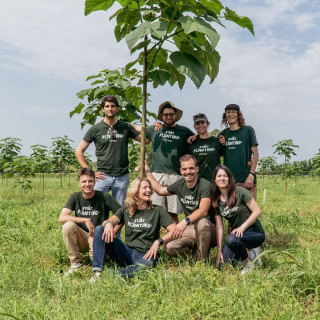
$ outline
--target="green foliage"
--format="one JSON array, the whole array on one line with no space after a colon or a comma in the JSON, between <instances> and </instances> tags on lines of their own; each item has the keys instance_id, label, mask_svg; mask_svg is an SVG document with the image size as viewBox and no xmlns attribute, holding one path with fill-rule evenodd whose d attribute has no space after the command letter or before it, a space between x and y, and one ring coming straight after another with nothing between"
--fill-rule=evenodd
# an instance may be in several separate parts
<instances>
[{"instance_id":1,"label":"green foliage","mask_svg":"<svg viewBox=\"0 0 320 320\"><path fill-rule=\"evenodd\" d=\"M8 138L1 139L0 142L0 167L1 173L3 173L4 165L9 163L13 161L20 153L21 147L22 147L21 140L18 138L6 137Z\"/></svg>"},{"instance_id":2,"label":"green foliage","mask_svg":"<svg viewBox=\"0 0 320 320\"><path fill-rule=\"evenodd\" d=\"M218 129L213 129L213 130L209 132L211 133L209 133L211 136L218 137L218 136L220 132L220 130Z\"/></svg>"},{"instance_id":3,"label":"green foliage","mask_svg":"<svg viewBox=\"0 0 320 320\"><path fill-rule=\"evenodd\" d=\"M288 139L286 140L282 140L272 146L276 148L274 152L280 156L284 156L285 158L284 167L285 185L285 189L287 192L287 188L288 168L288 162L294 154L295 156L296 154L294 148L299 148L299 146L298 145L294 145L292 139Z\"/></svg>"},{"instance_id":4,"label":"green foliage","mask_svg":"<svg viewBox=\"0 0 320 320\"><path fill-rule=\"evenodd\" d=\"M70 167L73 166L77 165L77 161L75 155L75 151L72 147L70 143L74 141L70 139L65 135L64 137L58 137L52 138L53 142L52 143L51 149L52 161L53 168L59 172L60 174L60 185L62 189L62 174L65 170L68 174L70 171Z\"/></svg>"},{"instance_id":5,"label":"green foliage","mask_svg":"<svg viewBox=\"0 0 320 320\"><path fill-rule=\"evenodd\" d=\"M152 0L134 1L85 0L85 15L100 10L108 11L116 2L120 7L110 19L117 18L117 24L114 31L118 42L124 38L132 55L136 50L141 50L137 59L127 64L126 70L131 69L135 64L144 65L146 57L147 61L146 69L148 74L147 81L152 81L154 87L168 83L173 86L177 82L181 90L184 84L186 76L190 78L199 89L207 74L212 83L216 77L219 69L220 56L215 49L218 43L220 36L211 24L214 23L222 26L221 18L231 21L248 30L254 35L252 22L246 17L240 17L233 11L222 5L220 1L209 1L205 0L199 1L192 0L178 1L156 1Z\"/></svg>"},{"instance_id":6,"label":"green foliage","mask_svg":"<svg viewBox=\"0 0 320 320\"><path fill-rule=\"evenodd\" d=\"M318 152L312 159L312 169L310 173L313 176L318 176L319 180L319 184L320 182L320 148Z\"/></svg>"},{"instance_id":7,"label":"green foliage","mask_svg":"<svg viewBox=\"0 0 320 320\"><path fill-rule=\"evenodd\" d=\"M104 115L102 111L100 102L103 96L110 94L116 96L119 102L119 111L117 115L118 117L127 122L132 122L140 118L141 110L138 108L141 107L142 101L141 99L142 93L141 87L133 84L140 79L136 70L111 70L107 69L100 72L96 75L89 76L86 80L91 82L91 88L83 90L77 93L78 98L84 101L76 106L74 110L70 112L70 118L75 114L83 113L83 119L81 123L81 127L87 124L91 124L92 125L96 123L98 117L103 117ZM156 117L152 112L149 115Z\"/></svg>"}]
</instances>

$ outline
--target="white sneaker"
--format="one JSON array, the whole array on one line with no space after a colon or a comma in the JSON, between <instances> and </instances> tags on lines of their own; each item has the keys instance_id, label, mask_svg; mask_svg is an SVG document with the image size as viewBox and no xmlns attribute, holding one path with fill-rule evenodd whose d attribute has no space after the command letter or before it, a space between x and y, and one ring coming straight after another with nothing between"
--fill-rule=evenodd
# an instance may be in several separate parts
<instances>
[{"instance_id":1,"label":"white sneaker","mask_svg":"<svg viewBox=\"0 0 320 320\"><path fill-rule=\"evenodd\" d=\"M81 262L77 263L72 263L69 269L66 273L66 275L69 275L77 271L82 267L83 267L83 263Z\"/></svg>"},{"instance_id":2,"label":"white sneaker","mask_svg":"<svg viewBox=\"0 0 320 320\"><path fill-rule=\"evenodd\" d=\"M94 272L92 276L90 277L89 281L90 283L94 283L98 281L102 276L100 272Z\"/></svg>"},{"instance_id":3,"label":"white sneaker","mask_svg":"<svg viewBox=\"0 0 320 320\"><path fill-rule=\"evenodd\" d=\"M250 261L252 261L257 257L259 258L254 262L258 265L256 266L260 266L262 265L262 261L260 257L258 257L260 254L261 254L261 250L260 247L255 247L257 248L254 248L250 250L249 249L248 255L248 259L249 257Z\"/></svg>"},{"instance_id":4,"label":"white sneaker","mask_svg":"<svg viewBox=\"0 0 320 320\"><path fill-rule=\"evenodd\" d=\"M254 264L250 263L252 262L247 262L244 266L241 272L241 275L244 275L249 272L250 273L252 272L254 268Z\"/></svg>"}]
</instances>

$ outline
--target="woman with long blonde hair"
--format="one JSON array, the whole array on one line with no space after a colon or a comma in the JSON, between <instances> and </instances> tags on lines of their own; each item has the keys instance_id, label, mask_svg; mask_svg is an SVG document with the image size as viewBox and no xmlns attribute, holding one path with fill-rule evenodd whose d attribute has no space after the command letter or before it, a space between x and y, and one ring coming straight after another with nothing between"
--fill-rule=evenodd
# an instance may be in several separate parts
<instances>
[{"instance_id":1,"label":"woman with long blonde hair","mask_svg":"<svg viewBox=\"0 0 320 320\"><path fill-rule=\"evenodd\" d=\"M137 272L147 267L154 267L157 262L157 255L160 245L173 239L171 235L175 225L169 215L163 207L152 205L151 196L153 191L149 180L145 178L137 178L131 184L128 190L125 205L121 208L100 226L96 227L94 235L93 248L93 274L92 281L99 278L104 268L104 262L106 255L123 268L117 270L122 277L131 277ZM114 227L119 224L125 224L125 245L120 239L115 237ZM160 238L160 227L167 229L168 233Z\"/></svg>"}]
</instances>

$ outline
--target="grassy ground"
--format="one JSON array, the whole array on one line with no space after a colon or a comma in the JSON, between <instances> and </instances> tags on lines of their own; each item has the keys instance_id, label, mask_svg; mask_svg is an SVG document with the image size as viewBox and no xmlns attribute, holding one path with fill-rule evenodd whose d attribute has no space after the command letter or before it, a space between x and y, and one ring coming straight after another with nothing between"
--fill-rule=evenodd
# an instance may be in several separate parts
<instances>
[{"instance_id":1,"label":"grassy ground","mask_svg":"<svg viewBox=\"0 0 320 320\"><path fill-rule=\"evenodd\" d=\"M6 189L1 184L0 191L0 319L214 319L302 319L320 319L319 297L320 283L320 232L319 223L320 203L318 182L309 178L302 178L292 183L285 195L284 184L281 178L265 179L264 186L267 190L267 200L263 208L262 222L266 230L267 240L264 247L263 266L255 268L252 274L241 276L239 270L227 268L219 273L214 266L215 250L211 250L211 262L205 264L169 258L163 253L159 266L138 276L131 280L124 280L118 277L112 277L105 273L101 281L93 285L88 282L91 271L88 256L84 260L89 264L76 274L68 278L63 276L69 265L61 233L61 226L58 222L58 216L69 195L78 189L74 177L70 189L66 179L64 189L59 188L60 184L58 178L51 177L47 182L44 196L37 186L38 180L34 181L34 190L26 194L12 188L10 181ZM263 182L260 178L258 203L262 206Z\"/></svg>"}]
</instances>

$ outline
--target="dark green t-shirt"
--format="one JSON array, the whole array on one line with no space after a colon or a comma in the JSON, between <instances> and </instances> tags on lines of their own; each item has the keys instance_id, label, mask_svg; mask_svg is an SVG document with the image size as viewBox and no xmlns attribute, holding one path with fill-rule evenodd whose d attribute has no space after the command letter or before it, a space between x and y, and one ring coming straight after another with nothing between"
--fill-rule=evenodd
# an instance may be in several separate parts
<instances>
[{"instance_id":1,"label":"dark green t-shirt","mask_svg":"<svg viewBox=\"0 0 320 320\"><path fill-rule=\"evenodd\" d=\"M91 127L84 136L83 140L89 143L94 142L96 148L97 166L97 171L106 173L107 175L118 176L128 173L129 160L128 159L128 142L129 138L135 138L139 133L129 124L123 121L119 120L112 128L103 121Z\"/></svg>"},{"instance_id":2,"label":"dark green t-shirt","mask_svg":"<svg viewBox=\"0 0 320 320\"><path fill-rule=\"evenodd\" d=\"M100 225L104 220L108 219L110 210L114 213L121 207L119 203L115 200L106 192L99 191L95 191L95 195L90 199L86 199L82 196L82 192L77 192L72 194L69 198L64 208L67 208L75 212L75 217L81 217L90 218L94 226ZM87 227L84 223L79 223L79 228L80 227L87 232L89 232Z\"/></svg>"},{"instance_id":3,"label":"dark green t-shirt","mask_svg":"<svg viewBox=\"0 0 320 320\"><path fill-rule=\"evenodd\" d=\"M168 192L172 194L176 194L177 195L182 206L186 217L188 216L198 209L202 198L207 198L211 199L212 194L211 191L211 183L201 177L193 188L188 188L184 179L180 179L174 183L168 186L167 187ZM209 216L206 217L209 219Z\"/></svg>"},{"instance_id":4,"label":"dark green t-shirt","mask_svg":"<svg viewBox=\"0 0 320 320\"><path fill-rule=\"evenodd\" d=\"M172 174L180 175L179 167L180 169L179 159L188 152L187 140L189 136L193 135L193 132L188 128L177 124L172 127L166 127L165 125L158 131L154 130L154 126L148 126L146 129L146 136L152 141L153 149L153 158L151 168L150 167L151 172L167 173Z\"/></svg>"},{"instance_id":5,"label":"dark green t-shirt","mask_svg":"<svg viewBox=\"0 0 320 320\"><path fill-rule=\"evenodd\" d=\"M213 172L216 166L220 164L220 158L224 153L224 146L219 143L219 139L216 137L210 137L206 139L202 139L198 137L192 144L189 144L189 154L193 155L197 160L199 168L198 178L203 178L207 180L211 183L212 181Z\"/></svg>"},{"instance_id":6,"label":"dark green t-shirt","mask_svg":"<svg viewBox=\"0 0 320 320\"><path fill-rule=\"evenodd\" d=\"M220 135L224 135L226 139L226 143L224 163L231 171L235 179L236 183L244 182L248 176L250 171L250 167L247 163L251 160L252 154L251 147L258 145L254 129L250 126L244 126L239 129L232 131L228 128L221 131ZM256 184L256 179L254 181Z\"/></svg>"},{"instance_id":7,"label":"dark green t-shirt","mask_svg":"<svg viewBox=\"0 0 320 320\"><path fill-rule=\"evenodd\" d=\"M173 223L172 219L162 206L155 206L152 210L148 211L147 209L141 210L136 211L133 218L130 218L125 206L123 206L114 214L120 219L120 223L124 223L125 227L125 241L127 246L141 253L146 253L150 248L156 239L158 239L160 235L160 227L166 228Z\"/></svg>"},{"instance_id":8,"label":"dark green t-shirt","mask_svg":"<svg viewBox=\"0 0 320 320\"><path fill-rule=\"evenodd\" d=\"M216 208L215 213L223 217L229 221L232 229L233 230L239 227L248 219L252 212L247 206L246 204L252 197L249 191L243 187L237 186L236 189L236 196L237 200L233 208L229 209L227 207L227 202L218 201L218 208ZM258 218L251 226L249 226L247 230L254 230L260 232L264 232L264 231L260 222Z\"/></svg>"}]
</instances>

